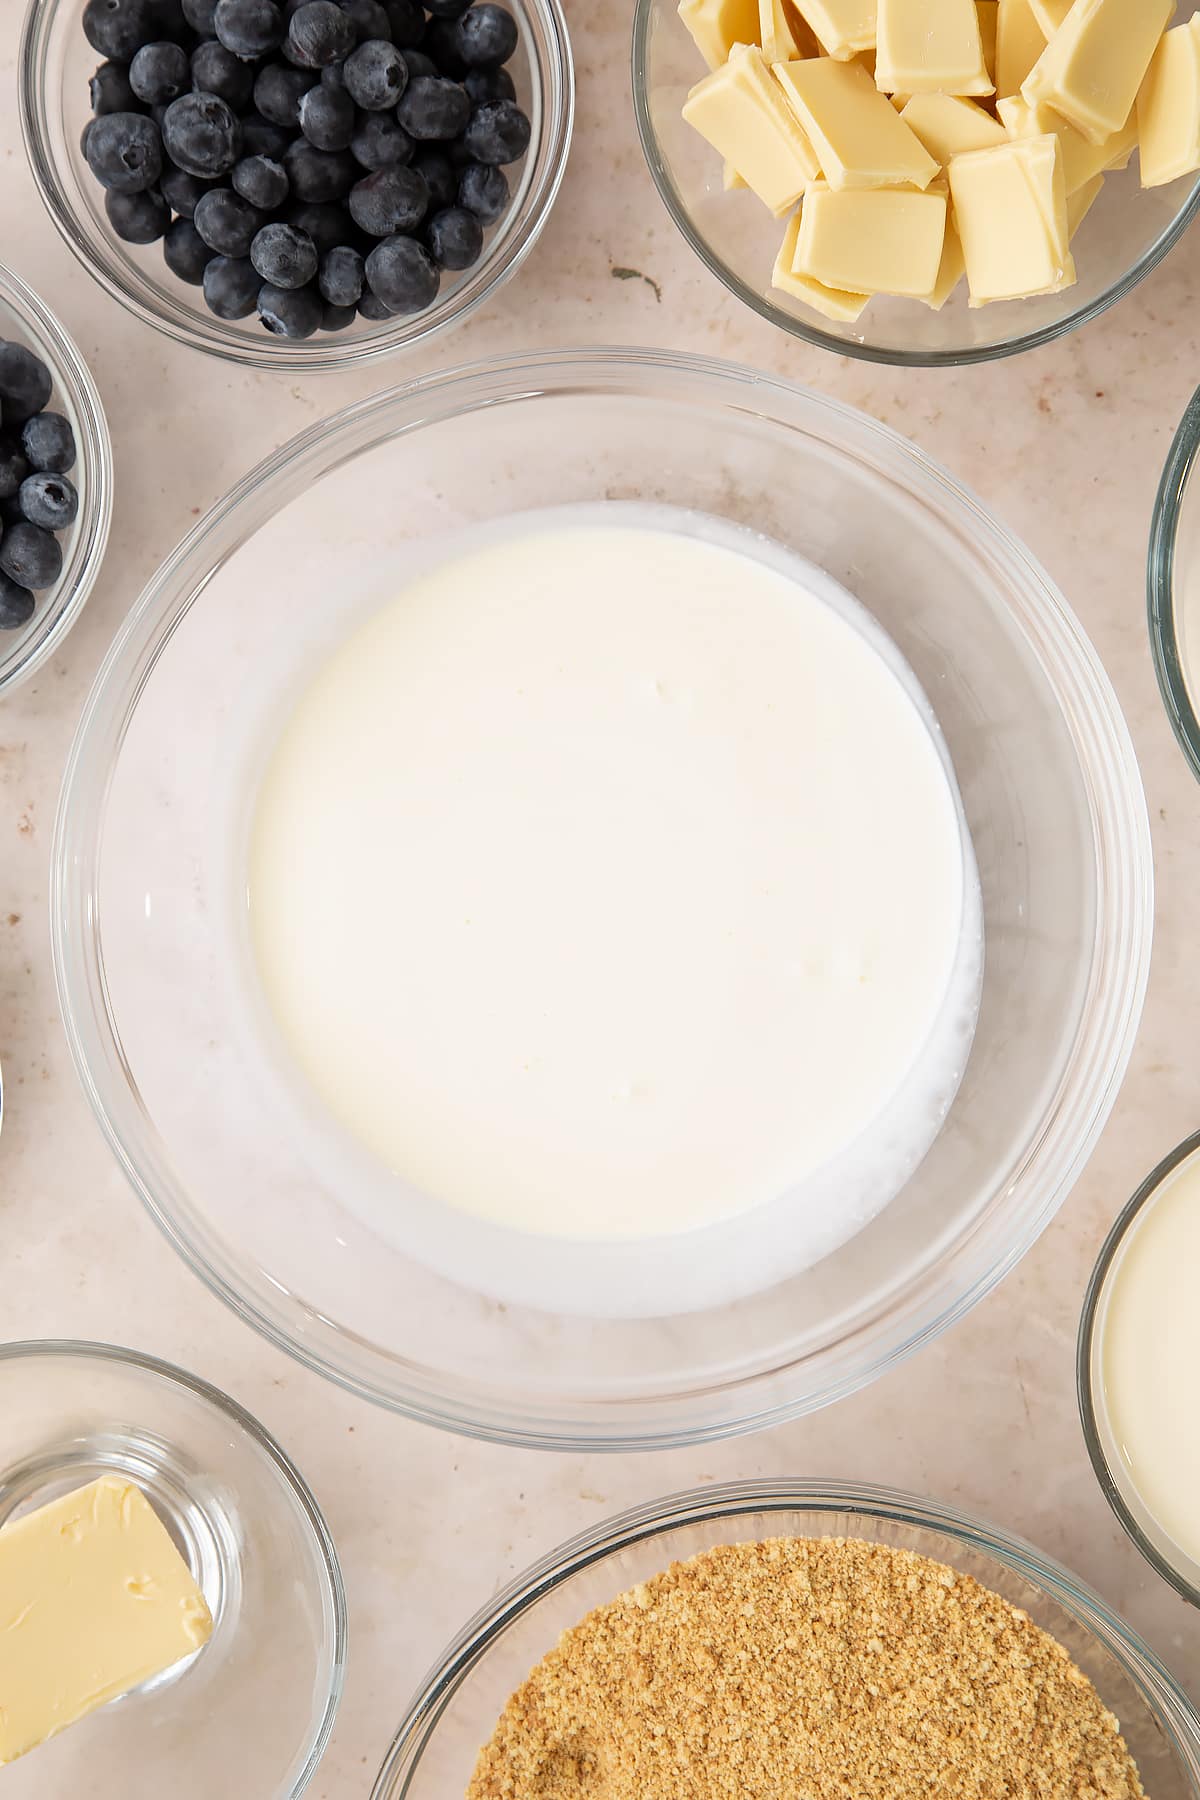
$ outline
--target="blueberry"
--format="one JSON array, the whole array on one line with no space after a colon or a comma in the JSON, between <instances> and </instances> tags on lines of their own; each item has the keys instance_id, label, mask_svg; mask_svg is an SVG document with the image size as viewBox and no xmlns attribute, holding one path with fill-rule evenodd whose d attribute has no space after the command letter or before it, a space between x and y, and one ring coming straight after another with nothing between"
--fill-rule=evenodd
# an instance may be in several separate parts
<instances>
[{"instance_id":1,"label":"blueberry","mask_svg":"<svg viewBox=\"0 0 1200 1800\"><path fill-rule=\"evenodd\" d=\"M214 186L213 182L200 179L167 161L158 187L171 210L186 219L192 218L200 197Z\"/></svg>"},{"instance_id":2,"label":"blueberry","mask_svg":"<svg viewBox=\"0 0 1200 1800\"><path fill-rule=\"evenodd\" d=\"M291 68L281 63L270 63L261 69L255 81L253 95L255 106L264 117L277 125L299 129L299 109L302 96L315 85L319 78L315 72Z\"/></svg>"},{"instance_id":3,"label":"blueberry","mask_svg":"<svg viewBox=\"0 0 1200 1800\"><path fill-rule=\"evenodd\" d=\"M58 580L62 567L62 553L57 539L49 532L23 519L8 527L0 541L0 571L22 587L39 590L49 588Z\"/></svg>"},{"instance_id":4,"label":"blueberry","mask_svg":"<svg viewBox=\"0 0 1200 1800\"><path fill-rule=\"evenodd\" d=\"M434 213L428 221L426 236L429 250L434 260L442 269L458 271L472 266L479 259L483 244L483 227L477 216L466 208L450 206Z\"/></svg>"},{"instance_id":5,"label":"blueberry","mask_svg":"<svg viewBox=\"0 0 1200 1800\"><path fill-rule=\"evenodd\" d=\"M74 466L77 454L74 433L69 421L59 413L42 411L26 420L21 433L22 450L33 471L66 473Z\"/></svg>"},{"instance_id":6,"label":"blueberry","mask_svg":"<svg viewBox=\"0 0 1200 1800\"><path fill-rule=\"evenodd\" d=\"M290 339L305 339L320 328L323 315L323 304L315 288L311 286L292 289L281 289L266 283L260 291L258 299L258 314L263 327L273 334Z\"/></svg>"},{"instance_id":7,"label":"blueberry","mask_svg":"<svg viewBox=\"0 0 1200 1800\"><path fill-rule=\"evenodd\" d=\"M486 165L471 162L461 171L458 187L458 204L472 213L485 225L495 222L504 213L509 201L509 184L503 170L493 165Z\"/></svg>"},{"instance_id":8,"label":"blueberry","mask_svg":"<svg viewBox=\"0 0 1200 1800\"><path fill-rule=\"evenodd\" d=\"M471 4L471 0L423 0L427 12L436 19L456 20L465 13Z\"/></svg>"},{"instance_id":9,"label":"blueberry","mask_svg":"<svg viewBox=\"0 0 1200 1800\"><path fill-rule=\"evenodd\" d=\"M411 313L424 309L436 298L440 280L438 269L424 247L412 238L398 233L385 238L371 251L366 260L366 275L372 291L394 313Z\"/></svg>"},{"instance_id":10,"label":"blueberry","mask_svg":"<svg viewBox=\"0 0 1200 1800\"><path fill-rule=\"evenodd\" d=\"M360 121L351 142L350 148L356 160L369 171L409 162L413 158L414 142L390 114L368 113Z\"/></svg>"},{"instance_id":11,"label":"blueberry","mask_svg":"<svg viewBox=\"0 0 1200 1800\"><path fill-rule=\"evenodd\" d=\"M78 496L74 485L66 475L49 472L38 472L27 477L19 489L18 500L23 516L28 523L52 532L64 530L74 522L78 511Z\"/></svg>"},{"instance_id":12,"label":"blueberry","mask_svg":"<svg viewBox=\"0 0 1200 1800\"><path fill-rule=\"evenodd\" d=\"M425 28L424 12L416 0L384 0L390 27L391 40L399 47L405 49L415 48L421 41Z\"/></svg>"},{"instance_id":13,"label":"blueberry","mask_svg":"<svg viewBox=\"0 0 1200 1800\"><path fill-rule=\"evenodd\" d=\"M205 267L215 254L200 236L192 222L185 218L178 218L170 225L163 239L164 258L170 270L180 279L192 285L201 285Z\"/></svg>"},{"instance_id":14,"label":"blueberry","mask_svg":"<svg viewBox=\"0 0 1200 1800\"><path fill-rule=\"evenodd\" d=\"M352 21L355 27L357 39L360 44L372 40L391 41L392 35L391 26L387 11L380 0L336 0L340 7Z\"/></svg>"},{"instance_id":15,"label":"blueberry","mask_svg":"<svg viewBox=\"0 0 1200 1800\"><path fill-rule=\"evenodd\" d=\"M289 290L298 289L311 282L318 269L318 253L313 240L306 232L284 222L273 222L266 225L256 234L250 248L250 259L263 280L275 289Z\"/></svg>"},{"instance_id":16,"label":"blueberry","mask_svg":"<svg viewBox=\"0 0 1200 1800\"><path fill-rule=\"evenodd\" d=\"M160 240L171 221L171 209L159 189L155 188L135 194L127 194L109 191L105 195L105 209L109 222L118 238L132 244L144 245Z\"/></svg>"},{"instance_id":17,"label":"blueberry","mask_svg":"<svg viewBox=\"0 0 1200 1800\"><path fill-rule=\"evenodd\" d=\"M323 298L329 305L353 308L361 296L364 284L364 259L358 251L347 245L338 245L328 250L321 256L317 284Z\"/></svg>"},{"instance_id":18,"label":"blueberry","mask_svg":"<svg viewBox=\"0 0 1200 1800\"><path fill-rule=\"evenodd\" d=\"M33 592L0 572L0 630L11 630L18 629L27 623L34 613L36 603Z\"/></svg>"},{"instance_id":19,"label":"blueberry","mask_svg":"<svg viewBox=\"0 0 1200 1800\"><path fill-rule=\"evenodd\" d=\"M213 17L217 38L232 53L244 59L259 59L280 46L285 34L283 15L273 0L218 0Z\"/></svg>"},{"instance_id":20,"label":"blueberry","mask_svg":"<svg viewBox=\"0 0 1200 1800\"><path fill-rule=\"evenodd\" d=\"M236 320L247 316L255 311L263 280L248 258L232 258L218 254L205 266L202 283L204 298L209 310L222 320Z\"/></svg>"},{"instance_id":21,"label":"blueberry","mask_svg":"<svg viewBox=\"0 0 1200 1800\"><path fill-rule=\"evenodd\" d=\"M395 111L398 122L414 139L438 141L456 137L463 132L471 116L471 105L465 90L456 82L439 77L419 76L411 80Z\"/></svg>"},{"instance_id":22,"label":"blueberry","mask_svg":"<svg viewBox=\"0 0 1200 1800\"><path fill-rule=\"evenodd\" d=\"M344 93L346 89L344 77L344 62L339 62L325 66L320 72L319 81L325 88Z\"/></svg>"},{"instance_id":23,"label":"blueberry","mask_svg":"<svg viewBox=\"0 0 1200 1800\"><path fill-rule=\"evenodd\" d=\"M253 238L266 222L265 214L230 188L218 187L202 196L195 209L194 226L207 245L221 256L233 258L247 257Z\"/></svg>"},{"instance_id":24,"label":"blueberry","mask_svg":"<svg viewBox=\"0 0 1200 1800\"><path fill-rule=\"evenodd\" d=\"M416 169L397 166L384 169L362 178L350 191L349 208L351 216L360 229L374 237L384 238L398 231L406 231L419 224L428 210L429 192L426 182Z\"/></svg>"},{"instance_id":25,"label":"blueberry","mask_svg":"<svg viewBox=\"0 0 1200 1800\"><path fill-rule=\"evenodd\" d=\"M201 38L215 38L215 14L216 0L182 0L182 9L185 20Z\"/></svg>"},{"instance_id":26,"label":"blueberry","mask_svg":"<svg viewBox=\"0 0 1200 1800\"><path fill-rule=\"evenodd\" d=\"M392 309L384 302L368 287L364 289L356 310L359 316L373 322L378 322L393 317Z\"/></svg>"},{"instance_id":27,"label":"blueberry","mask_svg":"<svg viewBox=\"0 0 1200 1800\"><path fill-rule=\"evenodd\" d=\"M403 48L402 53L411 79L418 76L436 77L438 73L437 64L424 51L413 48Z\"/></svg>"},{"instance_id":28,"label":"blueberry","mask_svg":"<svg viewBox=\"0 0 1200 1800\"><path fill-rule=\"evenodd\" d=\"M88 41L102 56L127 65L143 45L154 41L161 35L153 0L89 0L83 11L82 28Z\"/></svg>"},{"instance_id":29,"label":"blueberry","mask_svg":"<svg viewBox=\"0 0 1200 1800\"><path fill-rule=\"evenodd\" d=\"M226 173L240 157L242 146L242 130L238 119L228 104L216 94L189 93L170 103L163 124L163 142L169 157L176 165L197 176L212 177Z\"/></svg>"},{"instance_id":30,"label":"blueberry","mask_svg":"<svg viewBox=\"0 0 1200 1800\"><path fill-rule=\"evenodd\" d=\"M285 217L288 223L311 238L320 256L344 241L353 228L343 206L335 203L298 203L288 207Z\"/></svg>"},{"instance_id":31,"label":"blueberry","mask_svg":"<svg viewBox=\"0 0 1200 1800\"><path fill-rule=\"evenodd\" d=\"M199 45L192 54L191 63L192 85L196 91L216 94L237 113L242 113L250 104L255 79L253 67L215 39Z\"/></svg>"},{"instance_id":32,"label":"blueberry","mask_svg":"<svg viewBox=\"0 0 1200 1800\"><path fill-rule=\"evenodd\" d=\"M281 163L262 155L252 155L243 158L233 169L230 179L234 190L252 205L267 213L284 204L289 192L288 178Z\"/></svg>"},{"instance_id":33,"label":"blueberry","mask_svg":"<svg viewBox=\"0 0 1200 1800\"><path fill-rule=\"evenodd\" d=\"M319 150L334 151L348 149L354 134L357 116L354 101L347 91L319 84L302 96L300 107L300 125L305 138Z\"/></svg>"},{"instance_id":34,"label":"blueberry","mask_svg":"<svg viewBox=\"0 0 1200 1800\"><path fill-rule=\"evenodd\" d=\"M413 167L422 174L429 190L429 205L432 210L438 210L453 205L457 199L458 181L457 173L449 158L443 151L435 149L424 149L414 158Z\"/></svg>"},{"instance_id":35,"label":"blueberry","mask_svg":"<svg viewBox=\"0 0 1200 1800\"><path fill-rule=\"evenodd\" d=\"M512 15L502 7L483 0L482 4L472 6L457 22L455 33L456 48L464 63L470 68L490 67L504 63L511 57L517 46L518 30Z\"/></svg>"},{"instance_id":36,"label":"blueberry","mask_svg":"<svg viewBox=\"0 0 1200 1800\"><path fill-rule=\"evenodd\" d=\"M180 45L164 41L145 45L136 53L129 67L129 83L138 98L149 106L169 103L191 87L191 66L186 52Z\"/></svg>"},{"instance_id":37,"label":"blueberry","mask_svg":"<svg viewBox=\"0 0 1200 1800\"><path fill-rule=\"evenodd\" d=\"M320 68L344 59L356 47L357 33L353 20L331 0L306 0L291 17L287 27L286 52L289 60L301 67Z\"/></svg>"},{"instance_id":38,"label":"blueberry","mask_svg":"<svg viewBox=\"0 0 1200 1800\"><path fill-rule=\"evenodd\" d=\"M524 154L530 142L531 128L528 118L514 102L506 100L486 102L475 108L463 136L464 146L475 160L484 164L497 165L514 162Z\"/></svg>"},{"instance_id":39,"label":"blueberry","mask_svg":"<svg viewBox=\"0 0 1200 1800\"><path fill-rule=\"evenodd\" d=\"M184 44L186 48L191 48L191 34L183 9L182 0L152 0L158 26L155 37L160 40L168 40Z\"/></svg>"},{"instance_id":40,"label":"blueberry","mask_svg":"<svg viewBox=\"0 0 1200 1800\"><path fill-rule=\"evenodd\" d=\"M346 88L355 102L366 111L383 111L396 105L406 89L409 79L408 67L400 52L390 43L379 40L368 40L357 47L346 60L344 67Z\"/></svg>"},{"instance_id":41,"label":"blueberry","mask_svg":"<svg viewBox=\"0 0 1200 1800\"><path fill-rule=\"evenodd\" d=\"M107 60L98 66L91 78L89 88L92 111L95 115L138 110L138 101L130 84L129 72L124 64Z\"/></svg>"},{"instance_id":42,"label":"blueberry","mask_svg":"<svg viewBox=\"0 0 1200 1800\"><path fill-rule=\"evenodd\" d=\"M29 473L29 466L21 450L18 439L7 435L0 439L0 500L7 500L16 495L23 481Z\"/></svg>"},{"instance_id":43,"label":"blueberry","mask_svg":"<svg viewBox=\"0 0 1200 1800\"><path fill-rule=\"evenodd\" d=\"M79 145L82 154L86 161L87 147L88 139L92 128L96 121L94 117L88 120L83 127L80 134Z\"/></svg>"},{"instance_id":44,"label":"blueberry","mask_svg":"<svg viewBox=\"0 0 1200 1800\"><path fill-rule=\"evenodd\" d=\"M247 156L260 155L280 162L292 139L293 132L287 127L266 119L259 111L251 111L242 117L243 152Z\"/></svg>"},{"instance_id":45,"label":"blueberry","mask_svg":"<svg viewBox=\"0 0 1200 1800\"><path fill-rule=\"evenodd\" d=\"M97 181L106 189L126 193L139 192L156 184L162 171L163 161L163 142L158 128L153 120L140 113L121 112L103 115L95 121L87 137L86 160Z\"/></svg>"},{"instance_id":46,"label":"blueberry","mask_svg":"<svg viewBox=\"0 0 1200 1800\"><path fill-rule=\"evenodd\" d=\"M517 94L511 75L504 67L469 68L463 84L472 102L478 104L486 101L504 99L514 100Z\"/></svg>"},{"instance_id":47,"label":"blueberry","mask_svg":"<svg viewBox=\"0 0 1200 1800\"><path fill-rule=\"evenodd\" d=\"M359 176L359 168L349 151L321 151L301 137L293 141L284 156L284 166L289 178L292 194L300 201L326 202L344 198Z\"/></svg>"},{"instance_id":48,"label":"blueberry","mask_svg":"<svg viewBox=\"0 0 1200 1800\"><path fill-rule=\"evenodd\" d=\"M49 369L43 360L23 344L0 338L0 402L5 420L10 426L20 424L45 408L51 396L52 380Z\"/></svg>"},{"instance_id":49,"label":"blueberry","mask_svg":"<svg viewBox=\"0 0 1200 1800\"><path fill-rule=\"evenodd\" d=\"M326 302L322 309L321 322L321 329L325 331L341 331L355 323L358 316L357 306L337 306Z\"/></svg>"},{"instance_id":50,"label":"blueberry","mask_svg":"<svg viewBox=\"0 0 1200 1800\"><path fill-rule=\"evenodd\" d=\"M465 75L467 68L459 53L456 34L456 21L446 18L434 18L429 21L422 42L422 48L434 61L442 75L460 81Z\"/></svg>"}]
</instances>

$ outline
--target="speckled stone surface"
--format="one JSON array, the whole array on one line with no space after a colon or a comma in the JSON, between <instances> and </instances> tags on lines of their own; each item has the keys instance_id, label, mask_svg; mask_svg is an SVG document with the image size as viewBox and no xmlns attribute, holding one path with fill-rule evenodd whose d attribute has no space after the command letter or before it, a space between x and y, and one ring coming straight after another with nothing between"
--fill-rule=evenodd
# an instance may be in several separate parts
<instances>
[{"instance_id":1,"label":"speckled stone surface","mask_svg":"<svg viewBox=\"0 0 1200 1800\"><path fill-rule=\"evenodd\" d=\"M0 1047L9 1104L0 1150L1 1335L116 1337L195 1369L237 1395L290 1448L310 1480L339 1544L348 1588L353 1645L346 1693L329 1754L310 1791L321 1800L364 1796L414 1684L461 1621L534 1555L624 1505L699 1482L772 1473L871 1478L953 1500L1024 1534L1072 1567L1143 1631L1200 1702L1200 1620L1140 1563L1109 1514L1084 1453L1072 1386L1075 1331L1085 1280L1109 1221L1154 1161L1200 1121L1200 964L1192 961L1200 864L1200 791L1177 750L1158 700L1144 625L1144 555L1153 495L1173 429L1200 376L1200 232L1115 311L1063 343L1015 362L953 372L898 372L840 360L786 339L747 314L701 267L671 227L641 162L627 86L628 0L569 1L581 95L575 150L558 210L527 266L486 315L416 360L302 383L240 372L167 344L105 297L67 253L44 214L26 167L15 115L19 0L0 0L0 256L46 297L76 337L104 395L115 442L119 492L108 563L80 623L50 666L0 707ZM228 1315L175 1258L133 1198L99 1136L70 1067L53 991L46 918L51 827L64 755L84 696L113 630L151 572L201 510L264 455L315 419L408 373L523 347L596 342L659 344L741 359L815 385L910 434L990 503L1061 584L1095 641L1127 711L1146 781L1158 864L1158 933L1149 1002L1131 1073L1097 1153L1065 1209L1015 1275L953 1333L869 1391L809 1420L748 1440L697 1451L618 1459L534 1456L459 1441L376 1412L307 1374ZM642 270L651 281L614 278L614 268Z\"/></svg>"}]
</instances>

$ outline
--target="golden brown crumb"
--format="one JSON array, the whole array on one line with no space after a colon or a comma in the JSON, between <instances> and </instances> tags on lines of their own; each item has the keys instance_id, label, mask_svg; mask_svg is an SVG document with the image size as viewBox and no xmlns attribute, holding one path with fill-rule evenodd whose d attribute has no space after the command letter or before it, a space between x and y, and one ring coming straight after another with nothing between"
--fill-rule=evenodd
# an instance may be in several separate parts
<instances>
[{"instance_id":1,"label":"golden brown crumb","mask_svg":"<svg viewBox=\"0 0 1200 1800\"><path fill-rule=\"evenodd\" d=\"M673 1567L595 1611L567 1633L511 1698L476 1767L466 1800L868 1800L1146 1800L1117 1722L1062 1647L1019 1610L962 1573L910 1552L858 1541L778 1539L715 1549Z\"/></svg>"}]
</instances>

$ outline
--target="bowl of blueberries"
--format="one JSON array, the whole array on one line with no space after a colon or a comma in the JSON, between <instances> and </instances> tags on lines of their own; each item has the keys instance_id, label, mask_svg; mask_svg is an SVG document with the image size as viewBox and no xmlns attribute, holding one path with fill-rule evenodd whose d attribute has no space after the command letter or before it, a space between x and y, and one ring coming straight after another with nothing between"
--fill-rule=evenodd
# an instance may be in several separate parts
<instances>
[{"instance_id":1,"label":"bowl of blueberries","mask_svg":"<svg viewBox=\"0 0 1200 1800\"><path fill-rule=\"evenodd\" d=\"M546 220L566 166L575 91L569 39L558 0L218 0L30 0L19 59L22 125L35 176L50 214L70 247L108 293L173 338L247 366L335 368L384 356L464 320L520 266Z\"/></svg>"},{"instance_id":2,"label":"bowl of blueberries","mask_svg":"<svg viewBox=\"0 0 1200 1800\"><path fill-rule=\"evenodd\" d=\"M94 583L105 551L112 509L113 467L110 440L100 399L85 362L57 319L18 277L0 265L0 695L28 677L51 655L76 619Z\"/></svg>"}]
</instances>

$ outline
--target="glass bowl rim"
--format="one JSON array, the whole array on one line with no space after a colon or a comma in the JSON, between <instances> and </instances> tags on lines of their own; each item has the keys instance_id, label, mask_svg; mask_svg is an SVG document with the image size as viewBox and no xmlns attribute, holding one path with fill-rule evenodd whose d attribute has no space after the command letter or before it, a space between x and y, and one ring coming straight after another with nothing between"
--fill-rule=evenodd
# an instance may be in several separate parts
<instances>
[{"instance_id":1,"label":"glass bowl rim","mask_svg":"<svg viewBox=\"0 0 1200 1800\"><path fill-rule=\"evenodd\" d=\"M1144 1533L1127 1501L1102 1444L1093 1371L1093 1355L1098 1312L1108 1275L1125 1241L1167 1177L1200 1148L1200 1131L1195 1131L1165 1155L1127 1201L1108 1232L1091 1275L1085 1295L1077 1338L1076 1371L1077 1396L1085 1444L1096 1478L1112 1512L1133 1544L1155 1571L1190 1604L1200 1609L1200 1592Z\"/></svg>"},{"instance_id":2,"label":"glass bowl rim","mask_svg":"<svg viewBox=\"0 0 1200 1800\"><path fill-rule=\"evenodd\" d=\"M1114 1654L1173 1747L1187 1749L1200 1787L1200 1713L1148 1644L1087 1584L1022 1537L981 1520L954 1506L879 1484L807 1478L760 1478L689 1489L631 1507L577 1534L530 1565L487 1602L461 1628L417 1689L395 1734L371 1794L371 1800L403 1800L399 1779L414 1773L456 1689L508 1627L544 1595L611 1554L671 1530L769 1512L844 1512L933 1532L991 1556L1060 1605Z\"/></svg>"},{"instance_id":3,"label":"glass bowl rim","mask_svg":"<svg viewBox=\"0 0 1200 1800\"><path fill-rule=\"evenodd\" d=\"M422 314L398 315L383 329L363 336L322 333L309 340L292 341L263 334L243 337L232 325L200 310L178 308L179 318L160 307L136 276L118 277L92 251L88 230L80 222L61 181L52 146L44 69L46 41L65 0L28 0L17 57L19 111L23 141L40 198L59 235L94 282L135 317L178 344L241 367L310 374L354 368L422 347L475 314L520 270L539 239L556 203L567 165L575 118L575 79L572 47L562 0L522 0L537 17L552 53L549 63L530 56L530 67L544 107L543 134L548 149L542 181L528 189L506 235L489 243L474 275Z\"/></svg>"},{"instance_id":4,"label":"glass bowl rim","mask_svg":"<svg viewBox=\"0 0 1200 1800\"><path fill-rule=\"evenodd\" d=\"M1179 654L1175 605L1175 568L1177 539L1186 496L1200 448L1200 388L1190 400L1174 436L1161 477L1153 509L1147 563L1147 613L1151 649L1160 693L1176 738L1194 775L1200 780L1200 719L1189 692Z\"/></svg>"},{"instance_id":5,"label":"glass bowl rim","mask_svg":"<svg viewBox=\"0 0 1200 1800\"><path fill-rule=\"evenodd\" d=\"M662 0L636 0L632 28L632 90L638 133L645 161L660 197L676 228L708 271L739 300L767 322L816 347L865 362L906 368L963 366L994 361L1042 347L1095 320L1132 291L1169 254L1200 210L1200 176L1194 181L1176 216L1134 263L1103 292L1060 319L991 344L948 350L911 350L875 345L837 336L774 305L742 279L714 250L696 227L661 154L650 108L648 52L651 15Z\"/></svg>"},{"instance_id":6,"label":"glass bowl rim","mask_svg":"<svg viewBox=\"0 0 1200 1800\"><path fill-rule=\"evenodd\" d=\"M38 351L46 350L56 386L65 392L82 432L77 454L86 474L79 516L70 530L84 538L85 554L67 601L56 614L57 590L40 607L51 615L40 627L36 613L19 659L0 679L0 698L25 681L53 655L76 621L95 584L105 556L112 518L115 476L111 436L97 385L84 359L61 321L39 295L8 266L0 263L0 296L35 338Z\"/></svg>"},{"instance_id":7,"label":"glass bowl rim","mask_svg":"<svg viewBox=\"0 0 1200 1800\"><path fill-rule=\"evenodd\" d=\"M67 761L55 828L51 876L52 947L60 1008L76 1071L109 1146L155 1222L212 1293L292 1357L354 1393L413 1419L484 1440L543 1449L638 1451L725 1439L801 1415L862 1387L959 1319L1016 1265L1061 1204L1095 1142L1132 1053L1148 973L1153 881L1148 818L1128 732L1102 665L1062 596L1015 538L936 462L890 427L816 390L727 361L653 349L597 347L518 354L472 363L385 389L307 428L249 472L199 520L154 574L114 638L84 707ZM984 1267L978 1239L997 1225L990 1215L962 1236L949 1270L922 1270L902 1298L890 1297L881 1323L873 1312L826 1346L780 1367L836 1356L840 1365L803 1392L783 1399L755 1392L780 1374L776 1366L736 1375L720 1392L741 1397L713 1417L711 1388L659 1396L630 1423L613 1401L557 1401L558 1411L507 1395L501 1401L460 1380L413 1379L400 1358L370 1348L377 1367L364 1374L310 1333L300 1333L286 1308L300 1305L310 1326L329 1324L299 1295L265 1302L205 1226L151 1144L107 1006L97 915L88 909L102 821L101 800L89 807L81 790L102 770L105 790L125 719L177 619L204 588L195 576L229 555L257 523L256 511L286 477L311 480L371 444L511 399L579 392L660 400L700 382L706 402L748 410L759 393L832 422L855 446L888 451L997 551L1014 585L1009 599L1029 635L1075 743L1102 880L1085 1014L1069 1065L1020 1167L1027 1211ZM351 1329L333 1324L334 1345L360 1346ZM184 574L190 598L183 603L172 590Z\"/></svg>"}]
</instances>

